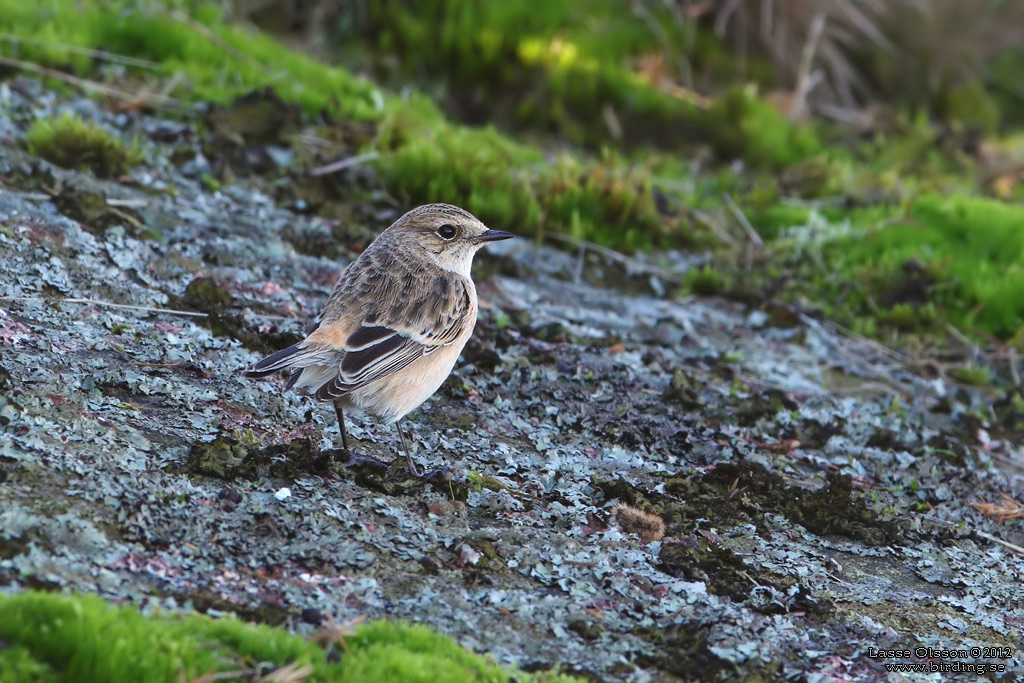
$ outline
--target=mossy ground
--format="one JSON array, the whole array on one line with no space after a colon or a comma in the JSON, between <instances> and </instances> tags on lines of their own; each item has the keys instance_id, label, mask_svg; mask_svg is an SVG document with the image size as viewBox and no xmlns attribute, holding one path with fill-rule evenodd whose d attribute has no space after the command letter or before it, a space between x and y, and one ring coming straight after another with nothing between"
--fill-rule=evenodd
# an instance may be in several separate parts
<instances>
[{"instance_id":1,"label":"mossy ground","mask_svg":"<svg viewBox=\"0 0 1024 683\"><path fill-rule=\"evenodd\" d=\"M84 121L68 113L52 119L40 119L34 122L27 132L26 141L29 151L33 154L66 168L90 169L99 177L108 178L120 176L126 173L132 165L142 160L139 151L124 143L98 125Z\"/></svg>"},{"instance_id":2,"label":"mossy ground","mask_svg":"<svg viewBox=\"0 0 1024 683\"><path fill-rule=\"evenodd\" d=\"M509 681L513 674L470 652L426 627L383 621L373 622L344 630L341 636L325 636L323 646L278 628L245 623L232 617L218 619L198 614L153 613L145 617L133 607L115 607L94 596L70 596L31 592L15 595L0 595L0 637L5 642L0 654L0 676L5 683L43 683L63 681L104 681L110 683L152 683L194 680L213 675L230 680L278 675L264 680L363 682L399 680L432 682ZM515 673L516 680L571 681L570 677Z\"/></svg>"},{"instance_id":3,"label":"mossy ground","mask_svg":"<svg viewBox=\"0 0 1024 683\"><path fill-rule=\"evenodd\" d=\"M627 251L654 245L717 245L721 259L685 282L696 293L736 293L735 280L751 280L736 267L743 242L738 222L721 197L728 193L767 243L763 272L785 281L771 292L788 299L810 297L827 313L871 335L942 334L947 322L971 335L1013 339L1021 327L1019 270L1024 266L1024 238L1012 227L1024 220L1024 210L1012 202L1024 194L1011 169L1020 147L1011 137L978 143L977 129L897 116L865 141L813 124L795 124L753 88L722 88L702 104L666 88L656 74L637 66L646 56L660 55L666 76L675 76L684 55L699 84L709 85L736 66L705 29L657 5L648 16L615 2L533 4L447 1L373 4L361 27L343 22L340 56L396 85L441 86L445 114L425 95L394 96L346 70L294 52L266 35L226 23L214 6L195 4L188 15L122 3L21 2L0 1L5 32L25 38L3 49L20 59L96 79L98 61L78 48L102 49L112 56L123 92L163 92L185 106L197 101L226 105L248 97L244 118L210 119L211 130L237 129L245 148L212 148L217 184L235 177L240 167L216 161L244 157L244 149L266 143L259 130L298 150L286 183L276 182L274 191L326 216L351 216L342 186L304 173L317 164L369 151L375 174L363 196L382 189L405 206L434 200L462 204L491 224L540 237L553 230ZM101 147L102 171L125 171L116 148ZM330 146L312 149L294 137L305 125ZM767 85L766 69L754 59L746 65L749 78ZM517 142L499 129L460 124L447 116L475 124L487 121L535 143ZM300 117L283 125L280 106L263 103L294 103ZM844 237L816 234L821 225L848 232ZM907 279L907 269L921 265L920 273ZM724 164L741 159L746 170ZM679 155L705 160L688 164Z\"/></svg>"}]
</instances>

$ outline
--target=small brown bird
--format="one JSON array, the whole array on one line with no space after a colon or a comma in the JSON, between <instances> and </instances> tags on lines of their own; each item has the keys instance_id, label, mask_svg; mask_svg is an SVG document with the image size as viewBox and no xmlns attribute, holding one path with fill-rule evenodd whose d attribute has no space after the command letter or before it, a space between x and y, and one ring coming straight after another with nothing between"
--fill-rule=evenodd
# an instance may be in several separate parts
<instances>
[{"instance_id":1,"label":"small brown bird","mask_svg":"<svg viewBox=\"0 0 1024 683\"><path fill-rule=\"evenodd\" d=\"M474 254L487 243L514 237L510 233L491 230L464 209L444 204L431 204L412 209L379 235L342 273L324 308L317 328L304 340L258 361L245 375L257 379L285 369L292 371L286 388L309 388L317 400L334 403L344 450L348 450L344 408L358 408L396 426L411 474L421 476L409 453L400 420L431 396L450 374L477 321L477 293L470 274Z\"/></svg>"}]
</instances>

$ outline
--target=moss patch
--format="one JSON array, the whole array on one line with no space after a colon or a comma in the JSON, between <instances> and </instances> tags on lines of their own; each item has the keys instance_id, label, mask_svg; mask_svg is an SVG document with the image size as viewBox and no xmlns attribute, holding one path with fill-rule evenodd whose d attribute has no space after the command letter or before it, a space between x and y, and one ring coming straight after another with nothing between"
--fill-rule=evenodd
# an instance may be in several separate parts
<instances>
[{"instance_id":1,"label":"moss patch","mask_svg":"<svg viewBox=\"0 0 1024 683\"><path fill-rule=\"evenodd\" d=\"M98 176L106 178L121 176L141 160L141 153L136 149L125 144L97 124L85 121L65 112L59 117L34 121L26 135L26 142L30 152L64 168L81 169L90 169Z\"/></svg>"},{"instance_id":2,"label":"moss patch","mask_svg":"<svg viewBox=\"0 0 1024 683\"><path fill-rule=\"evenodd\" d=\"M241 315L228 311L234 304L233 296L225 286L208 277L197 277L188 284L182 296L174 298L173 304L185 310L206 313L206 317L196 319L215 335L232 337L251 350L264 354L268 354L301 341L302 337L294 333L278 331L260 331L249 325Z\"/></svg>"},{"instance_id":3,"label":"moss patch","mask_svg":"<svg viewBox=\"0 0 1024 683\"><path fill-rule=\"evenodd\" d=\"M251 479L268 475L278 478L293 479L309 474L325 475L331 472L335 457L341 454L334 451L321 451L308 439L296 439L284 444L276 444L263 448L245 443L234 435L220 434L212 441L195 444L190 451L184 471L193 474L198 474L228 480L239 478Z\"/></svg>"},{"instance_id":4,"label":"moss patch","mask_svg":"<svg viewBox=\"0 0 1024 683\"><path fill-rule=\"evenodd\" d=\"M0 596L0 637L7 643L0 655L0 671L5 682L22 683L29 681L101 681L130 683L191 680L216 672L266 676L274 672L283 677L287 671L304 670L304 681L508 681L511 674L481 656L466 651L451 640L427 628L386 621L367 623L345 638L345 647L332 662L326 651L314 643L281 629L247 624L231 618L214 619L196 614L158 614L147 618L130 607L113 607L94 596L78 597L36 593ZM515 673L519 680L571 681L568 677Z\"/></svg>"}]
</instances>

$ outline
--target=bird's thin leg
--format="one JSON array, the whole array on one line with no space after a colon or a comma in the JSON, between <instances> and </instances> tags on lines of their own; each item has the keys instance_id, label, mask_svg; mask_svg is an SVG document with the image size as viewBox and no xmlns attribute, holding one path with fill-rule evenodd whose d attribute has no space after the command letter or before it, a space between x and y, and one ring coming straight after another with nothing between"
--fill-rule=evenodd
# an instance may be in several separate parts
<instances>
[{"instance_id":1,"label":"bird's thin leg","mask_svg":"<svg viewBox=\"0 0 1024 683\"><path fill-rule=\"evenodd\" d=\"M349 451L347 440L347 435L345 425L343 409L340 400L336 400L333 405L335 409L340 431L343 448L345 451Z\"/></svg>"},{"instance_id":2,"label":"bird's thin leg","mask_svg":"<svg viewBox=\"0 0 1024 683\"><path fill-rule=\"evenodd\" d=\"M416 466L410 454L400 421L396 421L396 426L405 455L410 473L416 477L421 477L422 473Z\"/></svg>"}]
</instances>

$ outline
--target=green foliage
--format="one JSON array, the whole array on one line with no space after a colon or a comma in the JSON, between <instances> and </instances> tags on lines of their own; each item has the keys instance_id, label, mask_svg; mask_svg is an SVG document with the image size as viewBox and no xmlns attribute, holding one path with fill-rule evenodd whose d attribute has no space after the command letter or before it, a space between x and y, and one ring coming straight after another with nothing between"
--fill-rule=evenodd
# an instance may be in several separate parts
<instances>
[{"instance_id":1,"label":"green foliage","mask_svg":"<svg viewBox=\"0 0 1024 683\"><path fill-rule=\"evenodd\" d=\"M90 169L99 177L114 177L122 175L142 159L137 149L127 146L106 130L94 123L84 121L65 112L61 117L35 120L27 132L26 141L30 152L60 166L67 168Z\"/></svg>"},{"instance_id":2,"label":"green foliage","mask_svg":"<svg viewBox=\"0 0 1024 683\"><path fill-rule=\"evenodd\" d=\"M0 25L4 32L29 39L12 47L7 44L0 51L20 59L89 76L96 67L93 59L74 48L100 49L117 55L154 62L153 66L135 68L140 77L175 78L176 87L168 95L182 99L226 103L243 94L271 86L286 100L298 103L310 115L324 112L368 121L379 116L380 94L370 85L345 70L329 66L291 50L265 35L224 23L212 5L201 6L191 18L158 10L146 11L130 0L76 3L71 0L42 0L28 3L17 0L0 0Z\"/></svg>"},{"instance_id":3,"label":"green foliage","mask_svg":"<svg viewBox=\"0 0 1024 683\"><path fill-rule=\"evenodd\" d=\"M646 3L642 7L612 0L489 3L472 0L434 0L412 3L395 0L371 5L370 12L378 47L387 53L397 53L408 73L424 73L450 83L458 101L468 89L476 106L487 107L492 118L519 127L556 131L573 143L597 149L607 145L621 127L622 143L629 147L652 144L673 149L711 143L722 158L742 157L752 163L776 166L811 155L821 146L813 130L796 126L768 104L740 87L709 107L696 104L693 99L665 89L638 72L636 58L657 53L667 74L677 77L696 40L696 23L666 4Z\"/></svg>"},{"instance_id":4,"label":"green foliage","mask_svg":"<svg viewBox=\"0 0 1024 683\"><path fill-rule=\"evenodd\" d=\"M723 294L727 290L728 280L723 273L710 264L706 264L700 267L689 270L684 277L684 288L688 291L701 296L711 296Z\"/></svg>"},{"instance_id":5,"label":"green foliage","mask_svg":"<svg viewBox=\"0 0 1024 683\"><path fill-rule=\"evenodd\" d=\"M383 124L381 137L382 157L376 165L391 192L410 203L441 201L462 205L487 223L521 232L555 230L600 243L629 248L685 239L682 234L669 232L655 208L649 174L642 169L630 169L612 154L596 161L582 161L565 154L549 160L536 148L518 144L491 128L476 129L448 124L429 102L414 96Z\"/></svg>"},{"instance_id":6,"label":"green foliage","mask_svg":"<svg viewBox=\"0 0 1024 683\"><path fill-rule=\"evenodd\" d=\"M177 76L178 87L171 94L189 100L223 102L270 85L283 100L299 104L309 115L324 111L348 118L381 120L378 168L388 190L408 203L445 201L462 205L486 221L522 232L562 231L611 246L629 248L687 240L675 224L664 222L655 210L649 173L644 168L632 168L612 154L595 161L564 155L549 161L539 149L516 143L493 129L477 129L450 124L432 102L422 97L388 98L341 68L332 68L293 52L268 37L222 23L215 12L203 5L191 19L134 9L130 2L72 4L70 0L51 0L30 4L0 0L0 27L34 39L21 45L19 56L54 67L71 68L86 76L93 67L91 60L56 45L101 49L126 57L153 61L157 67L137 70L139 76Z\"/></svg>"},{"instance_id":7,"label":"green foliage","mask_svg":"<svg viewBox=\"0 0 1024 683\"><path fill-rule=\"evenodd\" d=\"M783 230L787 238L774 246L778 253L800 260L805 278L801 284L823 302L830 314L852 323L862 333L876 335L880 326L905 331L927 331L948 323L967 331L984 332L1007 340L1019 332L1024 315L1024 207L985 198L927 194L902 207L876 206L838 213L846 219L833 221L819 212L810 212L799 227ZM777 209L766 213L780 219L788 212Z\"/></svg>"},{"instance_id":8,"label":"green foliage","mask_svg":"<svg viewBox=\"0 0 1024 683\"><path fill-rule=\"evenodd\" d=\"M114 607L95 596L76 597L32 592L0 596L0 637L6 644L0 652L0 678L4 683L94 681L134 683L173 682L196 679L212 672L237 671L258 665L264 673L290 665L310 667L311 673L305 680L362 683L399 680L413 682L509 681L511 676L488 659L469 652L450 639L427 628L383 620L358 627L356 635L345 637L346 649L337 661L329 661L325 649L282 629L244 623L232 618L215 619L197 614L169 614L146 617L131 607ZM516 680L571 682L569 677L515 672Z\"/></svg>"},{"instance_id":9,"label":"green foliage","mask_svg":"<svg viewBox=\"0 0 1024 683\"><path fill-rule=\"evenodd\" d=\"M953 368L950 372L950 376L957 381L966 384L977 386L987 386L991 384L991 369L987 366L978 367L976 366L963 366L965 367Z\"/></svg>"},{"instance_id":10,"label":"green foliage","mask_svg":"<svg viewBox=\"0 0 1024 683\"><path fill-rule=\"evenodd\" d=\"M812 129L795 126L772 105L756 97L755 93L748 89L733 89L708 110L709 120L705 125L715 137L719 150L724 154L743 159L751 163L768 166L783 166L803 159L818 151L820 143Z\"/></svg>"}]
</instances>

